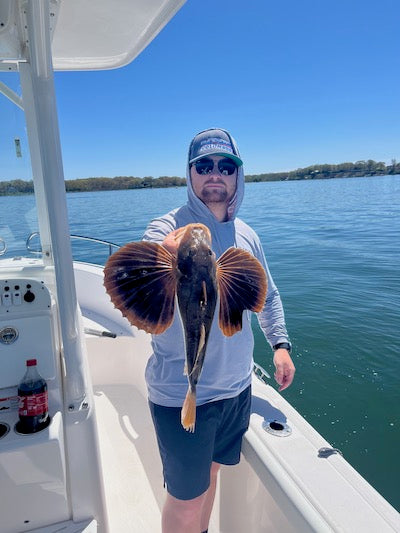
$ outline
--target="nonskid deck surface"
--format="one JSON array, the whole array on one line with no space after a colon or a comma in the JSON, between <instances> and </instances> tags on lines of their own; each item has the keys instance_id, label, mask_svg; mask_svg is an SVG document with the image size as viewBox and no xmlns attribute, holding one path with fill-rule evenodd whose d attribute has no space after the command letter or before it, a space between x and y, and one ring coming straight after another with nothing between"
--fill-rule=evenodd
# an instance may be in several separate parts
<instances>
[{"instance_id":1,"label":"nonskid deck surface","mask_svg":"<svg viewBox=\"0 0 400 533\"><path fill-rule=\"evenodd\" d=\"M145 401L133 386L121 385L98 386L94 388L100 443L100 450L104 473L106 499L109 512L110 528L111 532L128 531L140 533L145 532L156 532L160 530L160 509L163 497L162 471L152 427L148 417L148 408Z\"/></svg>"},{"instance_id":2,"label":"nonskid deck surface","mask_svg":"<svg viewBox=\"0 0 400 533\"><path fill-rule=\"evenodd\" d=\"M132 533L161 533L161 512L166 492L163 485L162 467L148 404L144 380L144 370L149 350L146 346L148 338L131 339L122 337L117 339L99 338L87 336L87 346L92 377L101 456L103 468L105 491L111 533L127 532ZM217 496L213 515L209 529L209 533L219 533L220 529L217 525L218 505L219 497ZM142 344L141 354L137 350L137 344ZM136 379L135 385L131 378Z\"/></svg>"},{"instance_id":3,"label":"nonskid deck surface","mask_svg":"<svg viewBox=\"0 0 400 533\"><path fill-rule=\"evenodd\" d=\"M132 346L131 340L126 338L113 339L88 337L87 342L88 354L92 377L105 490L111 532L128 531L135 533L160 531L160 510L163 499L163 489L162 470L146 397L130 380L131 373L136 371L129 365L138 363L138 358L131 354Z\"/></svg>"}]
</instances>

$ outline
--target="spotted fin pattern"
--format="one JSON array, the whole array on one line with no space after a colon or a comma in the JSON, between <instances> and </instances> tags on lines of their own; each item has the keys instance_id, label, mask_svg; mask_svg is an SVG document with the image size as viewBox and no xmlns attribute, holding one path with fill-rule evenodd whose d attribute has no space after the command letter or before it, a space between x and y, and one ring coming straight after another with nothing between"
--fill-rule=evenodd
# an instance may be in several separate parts
<instances>
[{"instance_id":1,"label":"spotted fin pattern","mask_svg":"<svg viewBox=\"0 0 400 533\"><path fill-rule=\"evenodd\" d=\"M164 248L156 243L146 242L132 242L122 247L109 258L104 269L104 283L106 290L115 306L133 325L150 333L159 334L165 331L172 323L175 305L176 280L173 256Z\"/></svg>"},{"instance_id":2,"label":"spotted fin pattern","mask_svg":"<svg viewBox=\"0 0 400 533\"><path fill-rule=\"evenodd\" d=\"M219 290L220 301L219 320L219 325L223 333L227 336L231 336L242 329L242 317L243 311L247 309L256 312L260 312L264 306L267 292L267 281L265 272L260 262L248 252L244 250L235 248L229 248L217 261L217 279Z\"/></svg>"}]
</instances>

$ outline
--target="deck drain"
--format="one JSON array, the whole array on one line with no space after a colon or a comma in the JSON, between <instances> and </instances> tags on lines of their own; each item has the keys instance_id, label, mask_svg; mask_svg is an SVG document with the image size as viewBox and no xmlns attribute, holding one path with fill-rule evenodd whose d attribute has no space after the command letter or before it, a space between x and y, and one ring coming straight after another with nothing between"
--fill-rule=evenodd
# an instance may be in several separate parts
<instances>
[{"instance_id":1,"label":"deck drain","mask_svg":"<svg viewBox=\"0 0 400 533\"><path fill-rule=\"evenodd\" d=\"M274 420L272 421L264 420L263 425L262 424L263 429L274 436L283 437L289 436L292 432L292 429L284 422L282 422Z\"/></svg>"}]
</instances>

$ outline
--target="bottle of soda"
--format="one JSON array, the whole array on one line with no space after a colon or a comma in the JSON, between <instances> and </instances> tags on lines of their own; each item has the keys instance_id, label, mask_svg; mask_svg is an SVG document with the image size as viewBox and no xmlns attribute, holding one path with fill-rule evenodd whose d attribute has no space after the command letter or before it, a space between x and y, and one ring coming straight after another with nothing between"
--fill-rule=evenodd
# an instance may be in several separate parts
<instances>
[{"instance_id":1,"label":"bottle of soda","mask_svg":"<svg viewBox=\"0 0 400 533\"><path fill-rule=\"evenodd\" d=\"M38 432L48 426L50 419L48 411L48 398L47 383L37 371L37 359L30 359L26 361L27 370L18 388L19 404L19 422L17 423L16 430L21 433L26 434Z\"/></svg>"}]
</instances>

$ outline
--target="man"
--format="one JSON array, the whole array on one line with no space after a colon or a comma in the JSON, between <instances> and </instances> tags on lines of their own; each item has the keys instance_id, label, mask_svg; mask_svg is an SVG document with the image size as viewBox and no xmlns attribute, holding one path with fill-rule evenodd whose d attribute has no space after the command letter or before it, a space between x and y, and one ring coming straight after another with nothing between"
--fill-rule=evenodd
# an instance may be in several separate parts
<instances>
[{"instance_id":1,"label":"man","mask_svg":"<svg viewBox=\"0 0 400 533\"><path fill-rule=\"evenodd\" d=\"M221 464L231 465L239 463L242 438L249 424L254 341L251 326L251 312L244 311L242 330L231 337L225 337L219 328L217 318L212 326L202 373L197 388L197 407L196 428L194 433L185 432L181 424L180 413L187 389L187 378L183 374L185 348L182 328L179 316L175 316L171 326L164 334L153 336L153 354L148 363L146 371L150 407L157 435L167 489L167 496L162 516L163 533L198 533L207 531L215 493L217 474ZM236 216L242 201L244 190L243 164L235 141L227 131L220 129L208 129L195 136L189 147L187 174L188 203L153 221L147 227L143 239L160 243L173 253L177 246L175 230L190 223L196 222L205 224L211 231L213 250L218 258L226 249L232 246L249 251L261 262L268 276L268 292L263 310L258 315L260 325L268 341L274 349L275 378L282 390L291 385L295 370L290 354L290 347L279 293L270 275L259 239L255 232Z\"/></svg>"}]
</instances>

